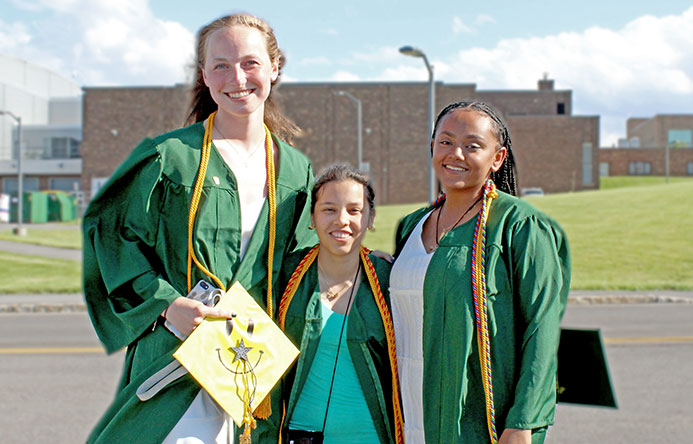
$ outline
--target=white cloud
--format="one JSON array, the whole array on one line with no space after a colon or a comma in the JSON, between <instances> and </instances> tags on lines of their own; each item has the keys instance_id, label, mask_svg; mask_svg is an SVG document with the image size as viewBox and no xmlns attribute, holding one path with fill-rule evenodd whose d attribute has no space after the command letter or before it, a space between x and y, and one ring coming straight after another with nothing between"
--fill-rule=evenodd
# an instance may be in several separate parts
<instances>
[{"instance_id":1,"label":"white cloud","mask_svg":"<svg viewBox=\"0 0 693 444\"><path fill-rule=\"evenodd\" d=\"M578 32L565 33L537 38L519 38L502 40L494 47L465 49L448 58L433 61L436 79L452 83L476 83L480 89L534 89L543 73L547 72L555 81L557 89L571 89L573 93L573 112L577 114L602 115L602 140L615 139L615 134L625 135L625 118L632 116L651 116L657 113L693 113L693 23L693 6L682 14L661 17L643 16L616 30L594 27ZM389 66L376 76L377 80L405 80L420 81L428 78L424 68L412 68L400 61L397 66Z\"/></svg>"},{"instance_id":2,"label":"white cloud","mask_svg":"<svg viewBox=\"0 0 693 444\"><path fill-rule=\"evenodd\" d=\"M323 66L328 66L332 64L332 61L328 57L324 56L318 56L314 57L307 57L297 61L297 64L302 65L307 65L316 66L314 65Z\"/></svg>"},{"instance_id":3,"label":"white cloud","mask_svg":"<svg viewBox=\"0 0 693 444\"><path fill-rule=\"evenodd\" d=\"M26 45L31 41L31 37L25 25L21 23L5 23L0 19L0 51L4 52L8 52L9 49L22 45Z\"/></svg>"},{"instance_id":4,"label":"white cloud","mask_svg":"<svg viewBox=\"0 0 693 444\"><path fill-rule=\"evenodd\" d=\"M193 60L194 35L178 23L158 19L153 16L146 0L122 0L115 2L108 0L36 0L23 2L23 8L41 13L40 18L28 25L0 23L0 48L3 52L23 58L61 73L69 78L74 72L79 83L90 86L159 84L166 85L187 81L186 68Z\"/></svg>"},{"instance_id":5,"label":"white cloud","mask_svg":"<svg viewBox=\"0 0 693 444\"><path fill-rule=\"evenodd\" d=\"M468 33L472 33L473 29L465 24L460 17L456 16L453 17L452 30L453 34Z\"/></svg>"},{"instance_id":6,"label":"white cloud","mask_svg":"<svg viewBox=\"0 0 693 444\"><path fill-rule=\"evenodd\" d=\"M480 14L476 17L475 22L475 24L478 25L495 24L496 20L491 16L487 14Z\"/></svg>"},{"instance_id":7,"label":"white cloud","mask_svg":"<svg viewBox=\"0 0 693 444\"><path fill-rule=\"evenodd\" d=\"M350 72L341 70L334 73L329 80L337 82L358 82L363 80L359 76Z\"/></svg>"},{"instance_id":8,"label":"white cloud","mask_svg":"<svg viewBox=\"0 0 693 444\"><path fill-rule=\"evenodd\" d=\"M395 61L401 59L402 56L399 52L399 48L392 46L384 46L369 52L353 52L349 60L342 62L347 63L359 63L363 62L376 63L386 63Z\"/></svg>"}]
</instances>

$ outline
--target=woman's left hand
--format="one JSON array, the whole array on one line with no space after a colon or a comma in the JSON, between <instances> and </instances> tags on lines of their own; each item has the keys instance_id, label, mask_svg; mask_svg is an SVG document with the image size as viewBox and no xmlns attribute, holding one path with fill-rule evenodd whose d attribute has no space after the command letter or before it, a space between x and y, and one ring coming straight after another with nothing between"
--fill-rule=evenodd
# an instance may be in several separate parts
<instances>
[{"instance_id":1,"label":"woman's left hand","mask_svg":"<svg viewBox=\"0 0 693 444\"><path fill-rule=\"evenodd\" d=\"M531 430L521 429L514 429L510 428L504 430L499 440L499 444L531 444Z\"/></svg>"},{"instance_id":2,"label":"woman's left hand","mask_svg":"<svg viewBox=\"0 0 693 444\"><path fill-rule=\"evenodd\" d=\"M391 255L383 251L379 250L373 250L372 253L375 256L385 260L390 263L394 263L394 257Z\"/></svg>"}]
</instances>

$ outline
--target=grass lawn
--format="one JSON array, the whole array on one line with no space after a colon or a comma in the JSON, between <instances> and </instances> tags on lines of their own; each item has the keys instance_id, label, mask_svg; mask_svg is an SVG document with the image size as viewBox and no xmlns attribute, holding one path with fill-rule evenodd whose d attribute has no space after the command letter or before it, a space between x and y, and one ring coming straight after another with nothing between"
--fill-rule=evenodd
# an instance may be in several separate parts
<instances>
[{"instance_id":1,"label":"grass lawn","mask_svg":"<svg viewBox=\"0 0 693 444\"><path fill-rule=\"evenodd\" d=\"M641 177L614 178L601 178L604 190L528 197L528 201L560 222L567 233L571 247L573 266L572 289L617 290L645 290L664 289L693 290L693 180L685 178L672 178L670 185L664 184L663 178ZM80 262L21 256L0 252L0 265L7 276L15 277L0 281L0 293L29 292L80 292ZM374 231L367 234L365 246L393 253L394 231L399 219L424 204L378 206ZM23 241L70 248L81 248L81 235L79 230L33 230L29 227L29 235ZM0 239L19 240L11 232L0 232Z\"/></svg>"},{"instance_id":2,"label":"grass lawn","mask_svg":"<svg viewBox=\"0 0 693 444\"><path fill-rule=\"evenodd\" d=\"M693 289L693 197L693 180L665 185L615 188L602 191L552 195L528 198L530 202L559 221L568 234L572 255L574 289L613 289L636 290L659 289Z\"/></svg>"},{"instance_id":3,"label":"grass lawn","mask_svg":"<svg viewBox=\"0 0 693 444\"><path fill-rule=\"evenodd\" d=\"M81 230L77 229L32 229L30 224L25 226L27 229L27 236L17 236L10 230L4 230L0 231L0 240L16 242L20 242L53 247L76 249L82 249L82 237Z\"/></svg>"},{"instance_id":4,"label":"grass lawn","mask_svg":"<svg viewBox=\"0 0 693 444\"><path fill-rule=\"evenodd\" d=\"M600 189L604 190L616 188L644 186L666 184L666 177L662 176L613 176L611 177L600 177ZM669 177L669 184L674 184L682 182L693 182L693 177Z\"/></svg>"},{"instance_id":5,"label":"grass lawn","mask_svg":"<svg viewBox=\"0 0 693 444\"><path fill-rule=\"evenodd\" d=\"M81 262L21 255L0 251L0 267L3 271L4 278L0 280L0 294L23 293L81 293Z\"/></svg>"},{"instance_id":6,"label":"grass lawn","mask_svg":"<svg viewBox=\"0 0 693 444\"><path fill-rule=\"evenodd\" d=\"M656 289L693 290L693 196L693 180L672 181L669 185L656 181L626 180L631 178L606 178L615 180L603 191L558 194L526 198L531 203L560 222L567 233L571 248L573 267L572 289L613 290L647 290ZM365 243L369 248L392 252L395 227L398 219L421 205L395 205L378 207L374 232L367 235Z\"/></svg>"}]
</instances>

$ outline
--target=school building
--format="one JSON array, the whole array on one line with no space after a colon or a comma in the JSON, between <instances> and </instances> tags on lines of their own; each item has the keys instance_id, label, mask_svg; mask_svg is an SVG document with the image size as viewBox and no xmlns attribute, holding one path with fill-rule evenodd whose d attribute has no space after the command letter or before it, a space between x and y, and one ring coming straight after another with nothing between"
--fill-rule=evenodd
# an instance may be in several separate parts
<instances>
[{"instance_id":1,"label":"school building","mask_svg":"<svg viewBox=\"0 0 693 444\"><path fill-rule=\"evenodd\" d=\"M626 138L620 139L617 148L602 148L599 153L600 163L600 176L648 175L664 177L667 173L672 176L693 176L693 114L660 114L650 118L629 118L626 123Z\"/></svg>"},{"instance_id":2,"label":"school building","mask_svg":"<svg viewBox=\"0 0 693 444\"><path fill-rule=\"evenodd\" d=\"M362 103L362 165L372 178L379 204L418 202L426 201L428 196L428 161L430 150L430 130L428 126L428 84L421 82L282 83L276 92L284 113L301 127L302 133L292 144L311 158L315 171L336 162L346 162L356 167L358 158L357 105L355 99ZM531 90L478 90L474 84L449 84L438 82L435 86L436 113L449 103L462 100L479 100L489 102L502 112L510 126L520 188L539 187L548 193L597 189L599 185L599 116L572 116L572 90L555 90L553 80L544 78ZM188 85L177 85L172 87L84 87L82 158L82 189L89 197L97 190L142 138L150 137L181 126L188 114Z\"/></svg>"}]
</instances>

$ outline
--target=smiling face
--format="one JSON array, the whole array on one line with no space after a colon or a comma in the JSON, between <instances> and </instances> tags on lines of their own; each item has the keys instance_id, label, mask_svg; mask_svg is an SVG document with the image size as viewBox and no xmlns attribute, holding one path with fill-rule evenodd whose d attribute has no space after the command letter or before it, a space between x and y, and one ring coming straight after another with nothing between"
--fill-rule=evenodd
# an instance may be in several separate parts
<instances>
[{"instance_id":1,"label":"smiling face","mask_svg":"<svg viewBox=\"0 0 693 444\"><path fill-rule=\"evenodd\" d=\"M446 193L457 191L470 191L474 193L479 191L491 173L499 169L505 159L507 151L505 147L500 147L491 119L484 114L474 110L460 109L450 112L440 121L432 144L433 152L433 166L437 177Z\"/></svg>"},{"instance_id":2,"label":"smiling face","mask_svg":"<svg viewBox=\"0 0 693 444\"><path fill-rule=\"evenodd\" d=\"M263 34L257 29L241 25L235 25L219 29L211 34L206 45L205 60L202 72L204 80L214 101L218 106L219 112L239 116L247 116L259 112L262 117L264 110L264 103L271 92L271 83L278 78L278 62L270 59Z\"/></svg>"},{"instance_id":3,"label":"smiling face","mask_svg":"<svg viewBox=\"0 0 693 444\"><path fill-rule=\"evenodd\" d=\"M347 256L351 254L358 254L366 230L373 221L374 214L369 208L365 195L365 186L351 179L325 183L319 190L312 215L312 222L316 229L321 245L321 254L328 253L337 256Z\"/></svg>"}]
</instances>

